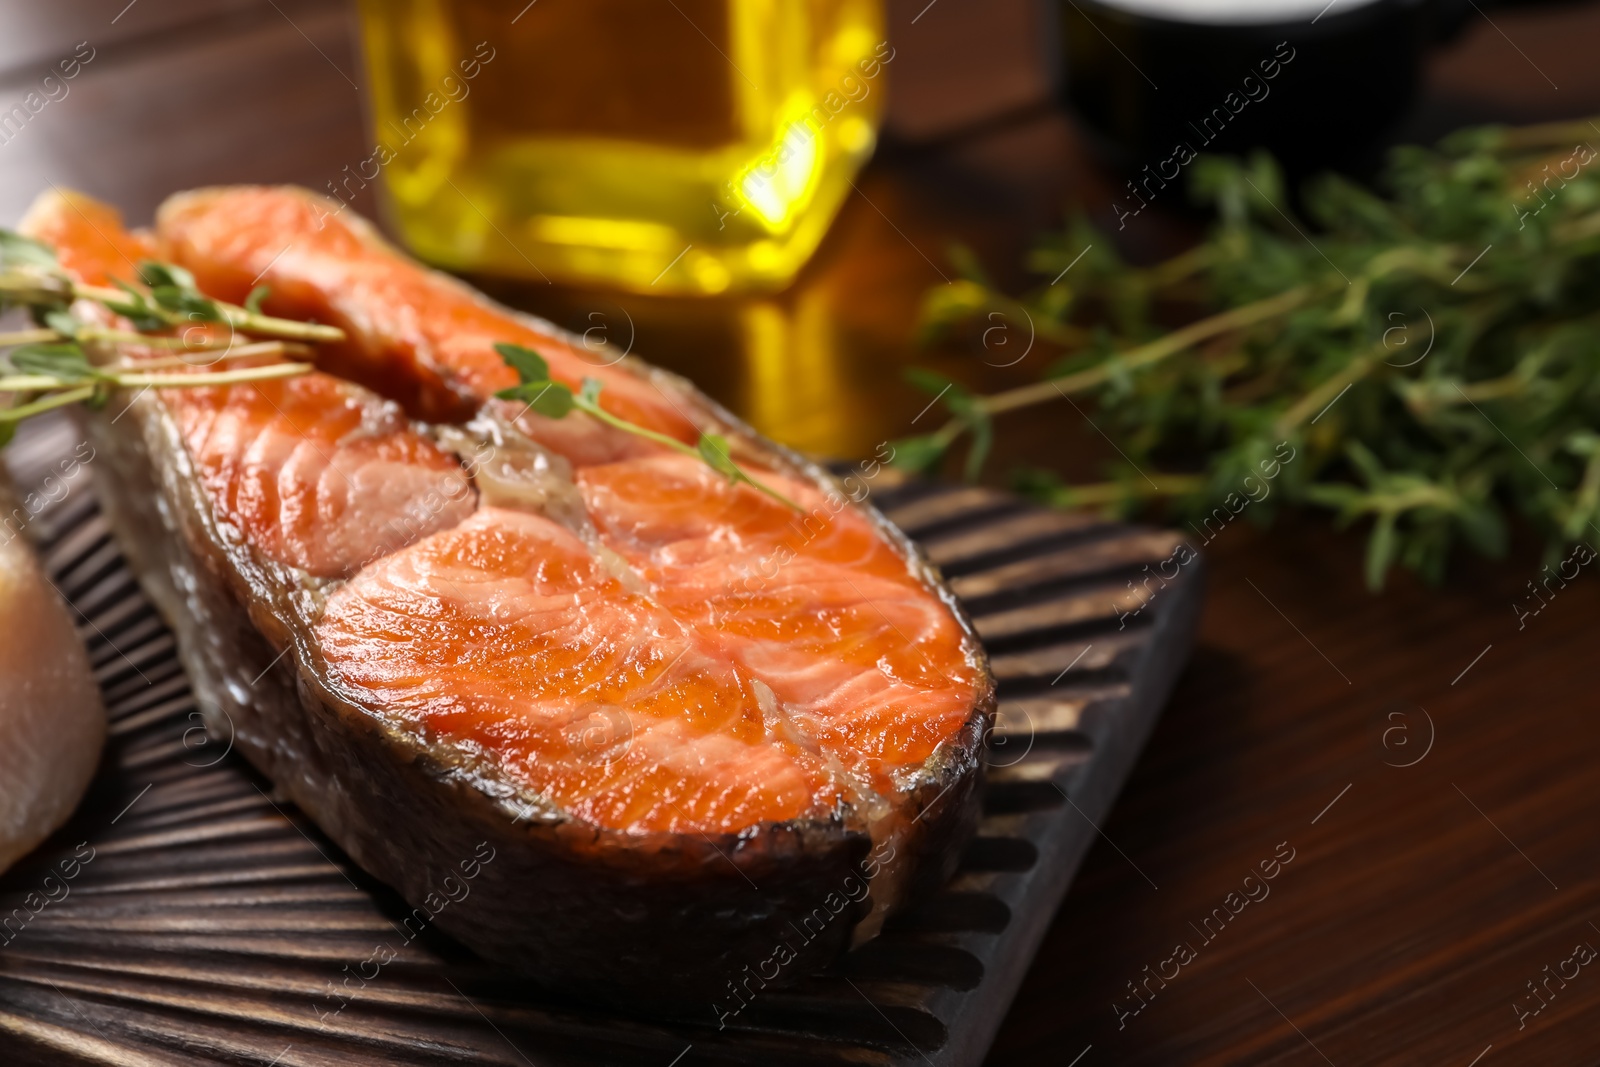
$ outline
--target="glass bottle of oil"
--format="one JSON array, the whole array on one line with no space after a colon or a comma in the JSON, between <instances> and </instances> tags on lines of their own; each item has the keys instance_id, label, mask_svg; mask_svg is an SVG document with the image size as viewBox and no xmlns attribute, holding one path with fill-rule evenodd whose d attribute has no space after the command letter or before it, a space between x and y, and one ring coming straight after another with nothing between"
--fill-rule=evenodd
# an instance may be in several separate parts
<instances>
[{"instance_id":1,"label":"glass bottle of oil","mask_svg":"<svg viewBox=\"0 0 1600 1067\"><path fill-rule=\"evenodd\" d=\"M884 37L883 0L360 0L374 142L372 155L340 177L344 187L382 175L394 221L406 242L424 259L455 269L674 294L773 290L786 284L814 250L875 143L892 49Z\"/></svg>"}]
</instances>

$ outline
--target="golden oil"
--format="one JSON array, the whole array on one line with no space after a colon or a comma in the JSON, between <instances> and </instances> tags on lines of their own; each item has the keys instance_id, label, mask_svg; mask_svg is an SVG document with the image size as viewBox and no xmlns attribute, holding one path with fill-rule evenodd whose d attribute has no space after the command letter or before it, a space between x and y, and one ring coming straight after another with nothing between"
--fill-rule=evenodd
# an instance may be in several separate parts
<instances>
[{"instance_id":1,"label":"golden oil","mask_svg":"<svg viewBox=\"0 0 1600 1067\"><path fill-rule=\"evenodd\" d=\"M453 269L669 293L764 291L783 287L813 252L875 143L892 50L885 40L881 0L360 0L374 142L372 154L342 176L333 191L382 176L393 220L404 240L424 259Z\"/></svg>"}]
</instances>

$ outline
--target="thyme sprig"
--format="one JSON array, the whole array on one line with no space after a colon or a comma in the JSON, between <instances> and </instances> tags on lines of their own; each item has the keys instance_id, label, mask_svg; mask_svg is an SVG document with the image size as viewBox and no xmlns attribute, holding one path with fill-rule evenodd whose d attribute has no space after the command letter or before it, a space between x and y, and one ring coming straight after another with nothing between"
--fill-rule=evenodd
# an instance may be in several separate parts
<instances>
[{"instance_id":1,"label":"thyme sprig","mask_svg":"<svg viewBox=\"0 0 1600 1067\"><path fill-rule=\"evenodd\" d=\"M67 276L50 247L7 230L0 230L0 309L24 308L38 327L0 334L0 393L9 398L0 408L0 445L10 440L17 423L36 414L78 403L100 406L119 388L192 388L226 385L295 376L313 369L311 362L280 362L214 371L194 370L196 353L211 364L310 353L307 343L340 341L344 334L335 327L276 318L260 313L265 288L254 289L243 307L205 297L188 271L171 264L149 261L137 265L142 288L118 281L114 287L85 286ZM74 301L93 301L129 321L134 330L110 329L83 322L71 312ZM186 354L125 361L115 359L125 346L179 351Z\"/></svg>"},{"instance_id":2,"label":"thyme sprig","mask_svg":"<svg viewBox=\"0 0 1600 1067\"><path fill-rule=\"evenodd\" d=\"M1011 322L1032 321L1040 339L1061 353L1038 381L984 397L926 369L913 373L914 384L939 395L950 419L933 433L896 443L901 464L935 468L958 441L968 440L967 475L981 474L1000 414L1079 396L1124 457L1104 484L1070 485L1040 469L1014 472L1016 486L1048 504L1132 513L1158 500L1188 519L1239 512L1250 495L1250 518L1266 522L1284 505L1330 509L1341 524L1370 519L1366 575L1375 588L1396 564L1438 581L1456 544L1490 555L1505 551L1508 517L1518 515L1545 536L1552 555L1600 531L1600 171L1600 124L1583 121L1517 129L1487 128L1458 132L1433 149L1406 147L1394 151L1379 193L1335 176L1311 182L1300 197L1307 219L1297 220L1278 168L1264 155L1243 161L1204 157L1191 165L1191 190L1220 220L1203 244L1154 268L1132 267L1081 217L1037 248L1029 265L1054 281L1015 298L991 284L970 252L953 255L961 278L930 291L922 313L925 336L938 339L999 314ZM1296 457L1256 501L1262 467L1282 444Z\"/></svg>"},{"instance_id":3,"label":"thyme sprig","mask_svg":"<svg viewBox=\"0 0 1600 1067\"><path fill-rule=\"evenodd\" d=\"M732 457L729 442L723 435L702 433L696 445L692 447L668 435L645 428L605 410L599 405L602 383L592 378L584 379L580 391L574 392L568 385L550 379L547 361L535 350L511 343L497 343L494 347L504 362L518 374L519 384L496 392L500 399L524 401L533 411L550 418L560 419L578 410L614 428L701 460L731 483L744 483L797 512L805 512L800 504L745 472Z\"/></svg>"},{"instance_id":4,"label":"thyme sprig","mask_svg":"<svg viewBox=\"0 0 1600 1067\"><path fill-rule=\"evenodd\" d=\"M78 298L95 302L128 319L141 334L211 322L254 336L309 342L337 342L343 339L343 332L334 326L270 317L259 312L264 286L253 291L243 307L216 300L201 293L192 274L179 266L148 260L136 265L144 290L117 279L112 287L86 285L66 276L50 247L8 230L0 230L0 305L30 307L40 324L62 333L72 333L68 306Z\"/></svg>"}]
</instances>

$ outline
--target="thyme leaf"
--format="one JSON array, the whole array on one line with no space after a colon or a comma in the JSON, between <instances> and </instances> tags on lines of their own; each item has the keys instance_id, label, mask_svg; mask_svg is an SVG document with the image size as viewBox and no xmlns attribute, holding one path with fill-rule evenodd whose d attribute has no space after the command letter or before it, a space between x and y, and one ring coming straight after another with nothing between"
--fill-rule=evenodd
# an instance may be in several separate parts
<instances>
[{"instance_id":1,"label":"thyme leaf","mask_svg":"<svg viewBox=\"0 0 1600 1067\"><path fill-rule=\"evenodd\" d=\"M593 378L585 378L577 394L568 385L550 379L547 361L534 350L517 344L501 342L493 346L505 363L517 373L520 384L496 391L497 398L523 401L534 411L546 417L560 419L578 410L616 429L649 440L683 454L698 458L731 483L744 483L800 513L805 511L798 503L750 475L733 459L729 440L719 434L702 433L694 448L672 437L649 429L606 411L600 404L602 383Z\"/></svg>"},{"instance_id":2,"label":"thyme leaf","mask_svg":"<svg viewBox=\"0 0 1600 1067\"><path fill-rule=\"evenodd\" d=\"M900 464L932 470L964 441L968 478L982 474L996 418L1023 408L1080 396L1123 457L1105 483L1073 487L1038 469L1016 473L1017 487L1045 503L1130 514L1162 500L1170 515L1200 521L1248 493L1251 519L1265 523L1286 506L1327 510L1339 523L1368 523L1367 581L1375 589L1396 566L1437 582L1460 545L1490 556L1506 551L1508 522L1518 517L1544 535L1552 559L1576 540L1600 534L1600 126L1582 121L1521 129L1486 128L1454 134L1435 148L1397 148L1376 191L1330 175L1306 185L1299 219L1275 163L1261 153L1245 160L1201 157L1190 166L1190 193L1218 218L1202 244L1164 263L1142 268L1120 260L1110 239L1080 217L1040 243L1029 261L1045 281L1020 297L997 290L970 252L952 257L960 277L928 293L920 332L932 339L976 332L996 313L1029 315L1042 345L1057 352L1039 380L984 397L920 371L912 384L937 394L947 420L935 432L895 443Z\"/></svg>"},{"instance_id":3,"label":"thyme leaf","mask_svg":"<svg viewBox=\"0 0 1600 1067\"><path fill-rule=\"evenodd\" d=\"M332 327L267 317L259 312L265 289L254 290L243 308L216 301L200 292L191 273L176 265L152 261L139 264L137 274L143 288L116 279L111 288L81 285L67 276L49 246L0 228L0 307L26 309L40 328L0 335L5 364L0 367L0 448L11 440L17 423L36 414L79 403L92 407L104 406L115 388L188 388L217 386L299 375L314 369L310 362L284 362L207 372L189 371L181 358L145 358L129 363L102 361L108 347L114 356L122 345L196 352L221 350L223 360L303 351L301 342L341 340L344 334ZM132 331L90 327L69 310L76 299L96 303L130 322ZM172 335L172 331L201 323L219 324L229 336L199 339ZM245 335L285 339L253 344Z\"/></svg>"}]
</instances>

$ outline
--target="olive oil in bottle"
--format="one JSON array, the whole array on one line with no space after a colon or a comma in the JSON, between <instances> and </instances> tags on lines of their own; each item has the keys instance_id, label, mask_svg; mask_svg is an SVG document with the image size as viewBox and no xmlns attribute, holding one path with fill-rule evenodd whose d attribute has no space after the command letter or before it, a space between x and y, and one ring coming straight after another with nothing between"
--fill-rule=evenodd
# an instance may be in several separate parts
<instances>
[{"instance_id":1,"label":"olive oil in bottle","mask_svg":"<svg viewBox=\"0 0 1600 1067\"><path fill-rule=\"evenodd\" d=\"M382 179L396 228L415 253L447 268L664 293L713 293L781 289L812 254L874 144L893 50L885 40L881 0L395 0L360 0L374 146L358 170L365 180Z\"/></svg>"}]
</instances>

